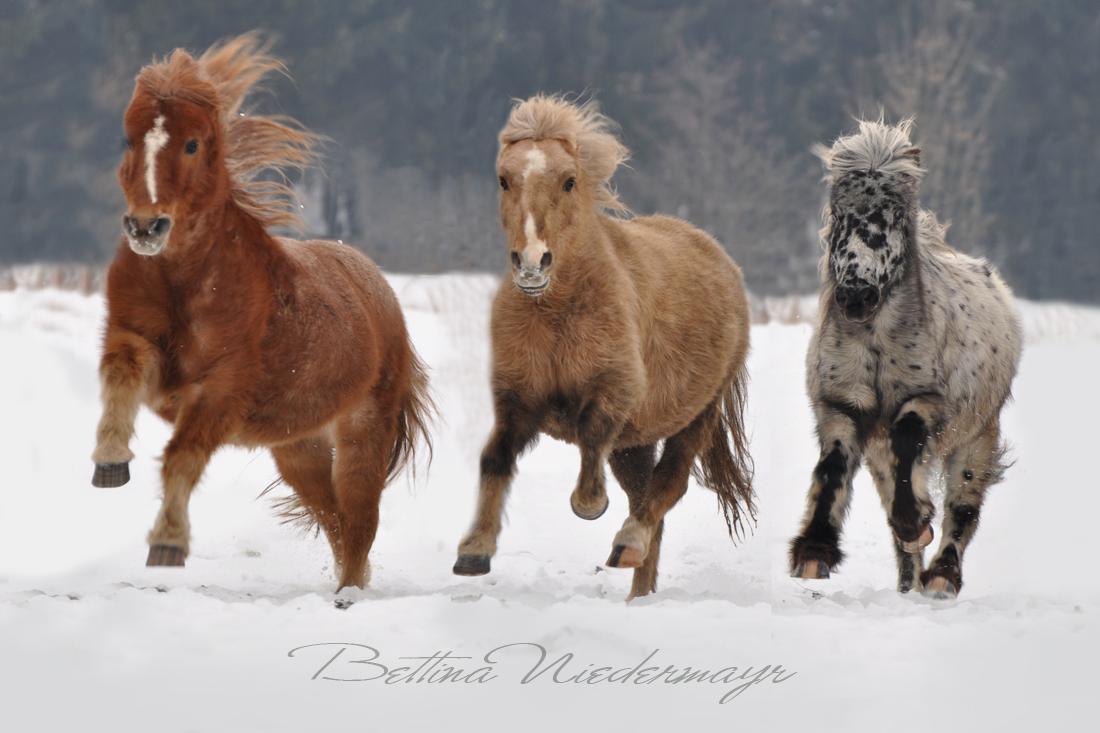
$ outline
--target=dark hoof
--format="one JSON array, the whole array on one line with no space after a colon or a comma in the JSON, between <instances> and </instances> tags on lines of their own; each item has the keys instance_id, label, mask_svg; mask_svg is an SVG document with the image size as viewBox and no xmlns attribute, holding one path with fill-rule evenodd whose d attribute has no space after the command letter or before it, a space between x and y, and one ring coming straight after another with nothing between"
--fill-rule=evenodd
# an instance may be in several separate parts
<instances>
[{"instance_id":1,"label":"dark hoof","mask_svg":"<svg viewBox=\"0 0 1100 733\"><path fill-rule=\"evenodd\" d=\"M807 560L797 566L791 574L791 577L805 579L827 579L831 576L828 564L824 562L816 560Z\"/></svg>"},{"instance_id":2,"label":"dark hoof","mask_svg":"<svg viewBox=\"0 0 1100 733\"><path fill-rule=\"evenodd\" d=\"M956 587L951 581L944 577L940 576L935 576L922 588L922 595L937 600L953 600L957 598L957 591Z\"/></svg>"},{"instance_id":3,"label":"dark hoof","mask_svg":"<svg viewBox=\"0 0 1100 733\"><path fill-rule=\"evenodd\" d=\"M96 463L94 473L92 479L92 485L101 488L113 488L121 486L129 482L130 477L128 463Z\"/></svg>"},{"instance_id":4,"label":"dark hoof","mask_svg":"<svg viewBox=\"0 0 1100 733\"><path fill-rule=\"evenodd\" d=\"M490 556L487 554L460 554L453 568L453 573L457 575L468 576L480 576L490 573Z\"/></svg>"},{"instance_id":5,"label":"dark hoof","mask_svg":"<svg viewBox=\"0 0 1100 733\"><path fill-rule=\"evenodd\" d=\"M159 566L184 567L185 554L183 549L179 547L166 545L150 545L146 566L150 567Z\"/></svg>"},{"instance_id":6,"label":"dark hoof","mask_svg":"<svg viewBox=\"0 0 1100 733\"><path fill-rule=\"evenodd\" d=\"M609 501L605 494L604 498L605 500L603 506L595 512L591 514L585 514L579 511L571 496L570 504L574 514L579 517L586 520L595 520L601 517L606 511L609 505Z\"/></svg>"},{"instance_id":7,"label":"dark hoof","mask_svg":"<svg viewBox=\"0 0 1100 733\"><path fill-rule=\"evenodd\" d=\"M345 610L349 608L354 605L355 601L350 599L336 599L334 602L334 607L339 610Z\"/></svg>"}]
</instances>

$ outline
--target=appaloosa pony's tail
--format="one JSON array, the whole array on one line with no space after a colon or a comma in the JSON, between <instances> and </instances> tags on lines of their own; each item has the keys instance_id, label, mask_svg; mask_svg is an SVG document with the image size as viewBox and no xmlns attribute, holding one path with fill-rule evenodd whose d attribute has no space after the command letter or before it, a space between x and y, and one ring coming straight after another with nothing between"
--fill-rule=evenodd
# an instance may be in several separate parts
<instances>
[{"instance_id":1,"label":"appaloosa pony's tail","mask_svg":"<svg viewBox=\"0 0 1100 733\"><path fill-rule=\"evenodd\" d=\"M401 411L398 418L398 432L391 451L387 472L387 484L406 466L410 466L415 474L417 446L422 442L428 451L428 464L431 462L433 447L428 425L436 411L428 386L427 369L411 346L408 388L402 400Z\"/></svg>"},{"instance_id":2,"label":"appaloosa pony's tail","mask_svg":"<svg viewBox=\"0 0 1100 733\"><path fill-rule=\"evenodd\" d=\"M692 473L699 482L716 493L731 537L744 537L742 512L747 512L751 521L755 524L756 518L755 496L752 484L754 466L747 448L743 417L748 378L747 369L743 364L734 377L725 385L715 403L717 413L710 445L701 453Z\"/></svg>"}]
</instances>

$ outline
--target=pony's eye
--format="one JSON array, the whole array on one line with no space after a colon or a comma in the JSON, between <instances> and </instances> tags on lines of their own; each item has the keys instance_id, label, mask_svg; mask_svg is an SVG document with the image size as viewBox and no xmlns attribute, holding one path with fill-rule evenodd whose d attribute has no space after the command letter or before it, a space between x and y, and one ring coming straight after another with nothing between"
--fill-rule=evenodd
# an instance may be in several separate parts
<instances>
[{"instance_id":1,"label":"pony's eye","mask_svg":"<svg viewBox=\"0 0 1100 733\"><path fill-rule=\"evenodd\" d=\"M563 191L567 192L571 192L575 185L575 179L571 177L565 181L563 187Z\"/></svg>"},{"instance_id":2,"label":"pony's eye","mask_svg":"<svg viewBox=\"0 0 1100 733\"><path fill-rule=\"evenodd\" d=\"M499 182L501 189L506 191L509 190L509 186L506 180L503 176L499 176Z\"/></svg>"},{"instance_id":3,"label":"pony's eye","mask_svg":"<svg viewBox=\"0 0 1100 733\"><path fill-rule=\"evenodd\" d=\"M186 154L191 155L195 154L199 147L199 141L196 139L191 139L187 144L185 148Z\"/></svg>"}]
</instances>

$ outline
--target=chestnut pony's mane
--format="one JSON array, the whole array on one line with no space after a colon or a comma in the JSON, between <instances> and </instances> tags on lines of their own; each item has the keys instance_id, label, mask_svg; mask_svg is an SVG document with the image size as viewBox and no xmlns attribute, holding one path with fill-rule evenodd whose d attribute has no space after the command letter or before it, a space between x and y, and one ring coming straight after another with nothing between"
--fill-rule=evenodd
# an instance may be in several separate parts
<instances>
[{"instance_id":1,"label":"chestnut pony's mane","mask_svg":"<svg viewBox=\"0 0 1100 733\"><path fill-rule=\"evenodd\" d=\"M165 60L152 63L141 70L136 81L138 90L163 98L177 97L214 110L222 127L231 198L239 207L267 226L302 224L294 191L283 182L255 180L265 170L282 171L283 167L302 168L315 162L319 157L314 147L322 138L304 129L295 120L280 116L249 116L240 114L242 103L258 82L271 71L284 71L284 63L266 53L271 44L262 44L258 33L248 33L212 46L196 60L185 51L177 49Z\"/></svg>"}]
</instances>

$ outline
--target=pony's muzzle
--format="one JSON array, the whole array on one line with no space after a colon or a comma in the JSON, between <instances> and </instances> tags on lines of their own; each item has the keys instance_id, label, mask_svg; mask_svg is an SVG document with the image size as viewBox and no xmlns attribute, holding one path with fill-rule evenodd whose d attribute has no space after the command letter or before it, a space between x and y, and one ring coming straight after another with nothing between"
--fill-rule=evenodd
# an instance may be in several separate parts
<instances>
[{"instance_id":1,"label":"pony's muzzle","mask_svg":"<svg viewBox=\"0 0 1100 733\"><path fill-rule=\"evenodd\" d=\"M553 255L547 251L543 253L538 263L533 264L526 261L526 257L522 258L519 253L512 251L511 256L513 267L513 279L516 285L526 294L534 296L541 295L549 285L551 268L553 263Z\"/></svg>"},{"instance_id":2,"label":"pony's muzzle","mask_svg":"<svg viewBox=\"0 0 1100 733\"><path fill-rule=\"evenodd\" d=\"M131 249L138 254L147 255L155 255L162 251L167 241L172 224L171 218L164 215L148 218L126 215L123 219L123 227Z\"/></svg>"},{"instance_id":3,"label":"pony's muzzle","mask_svg":"<svg viewBox=\"0 0 1100 733\"><path fill-rule=\"evenodd\" d=\"M881 292L876 286L861 284L859 286L851 287L837 286L835 293L835 300L847 320L857 322L866 321L874 312L881 300Z\"/></svg>"}]
</instances>

